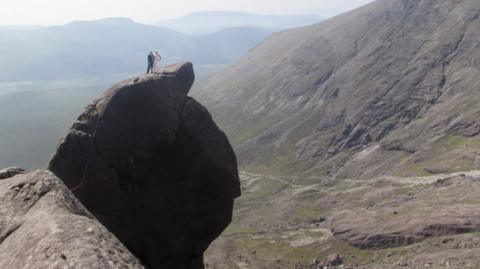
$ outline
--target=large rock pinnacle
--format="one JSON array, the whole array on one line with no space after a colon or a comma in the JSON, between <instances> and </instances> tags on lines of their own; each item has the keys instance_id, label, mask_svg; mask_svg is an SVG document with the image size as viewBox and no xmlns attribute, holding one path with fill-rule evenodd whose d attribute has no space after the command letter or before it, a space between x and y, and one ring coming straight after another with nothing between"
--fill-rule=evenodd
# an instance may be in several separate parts
<instances>
[{"instance_id":1,"label":"large rock pinnacle","mask_svg":"<svg viewBox=\"0 0 480 269\"><path fill-rule=\"evenodd\" d=\"M234 199L240 195L238 175L235 155L224 133L217 127L206 109L187 95L195 79L191 63L185 63L166 68L161 74L145 75L122 82L113 87L87 107L61 142L48 167L68 186L85 206L147 266L153 268L203 268L203 252L230 222Z\"/></svg>"}]
</instances>

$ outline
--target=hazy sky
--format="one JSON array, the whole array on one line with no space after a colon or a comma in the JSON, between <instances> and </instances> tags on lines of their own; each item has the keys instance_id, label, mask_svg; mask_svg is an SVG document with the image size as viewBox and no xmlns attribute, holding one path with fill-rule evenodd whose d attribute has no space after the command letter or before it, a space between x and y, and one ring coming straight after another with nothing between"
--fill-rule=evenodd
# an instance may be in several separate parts
<instances>
[{"instance_id":1,"label":"hazy sky","mask_svg":"<svg viewBox=\"0 0 480 269\"><path fill-rule=\"evenodd\" d=\"M0 19L0 25L11 24L47 25L56 24L62 24L75 20L86 20L110 17L129 17L139 22L150 23L164 19L180 16L196 11L225 10L243 11L266 14L313 13L320 14L324 16L331 16L355 8L373 0L1 0Z\"/></svg>"}]
</instances>

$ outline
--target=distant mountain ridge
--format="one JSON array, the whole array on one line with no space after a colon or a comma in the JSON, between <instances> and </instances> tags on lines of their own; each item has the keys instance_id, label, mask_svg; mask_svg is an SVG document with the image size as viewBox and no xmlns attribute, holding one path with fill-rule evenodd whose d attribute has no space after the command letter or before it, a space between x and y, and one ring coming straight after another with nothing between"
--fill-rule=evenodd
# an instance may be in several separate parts
<instances>
[{"instance_id":1,"label":"distant mountain ridge","mask_svg":"<svg viewBox=\"0 0 480 269\"><path fill-rule=\"evenodd\" d=\"M226 28L237 27L256 27L271 31L277 31L313 24L323 20L319 15L311 14L285 15L263 15L244 12L228 11L207 11L205 12L198 12L189 14L183 17L158 22L157 25L173 29L188 34L206 34L216 32Z\"/></svg>"},{"instance_id":2,"label":"distant mountain ridge","mask_svg":"<svg viewBox=\"0 0 480 269\"><path fill-rule=\"evenodd\" d=\"M127 18L110 18L93 21L76 21L65 25L33 28L29 27L0 27L0 80L24 80L28 70L28 80L93 76L118 73L131 73L146 70L146 56L148 52L157 50L163 55L163 64L181 61L191 61L197 64L227 64L237 59L254 47L270 34L268 30L252 27L248 27L225 29L219 32L201 36L189 36L167 28L137 23Z\"/></svg>"}]
</instances>

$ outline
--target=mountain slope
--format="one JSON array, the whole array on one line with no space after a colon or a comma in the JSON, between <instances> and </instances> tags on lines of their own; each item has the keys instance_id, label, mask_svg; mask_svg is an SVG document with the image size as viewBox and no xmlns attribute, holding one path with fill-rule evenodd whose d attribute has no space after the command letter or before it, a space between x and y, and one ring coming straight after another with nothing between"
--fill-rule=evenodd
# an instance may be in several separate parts
<instances>
[{"instance_id":1,"label":"mountain slope","mask_svg":"<svg viewBox=\"0 0 480 269\"><path fill-rule=\"evenodd\" d=\"M270 32L257 28L229 29L225 31L204 36L189 36L170 29L136 23L129 19L121 18L110 18L94 21L78 21L66 25L37 28L14 28L8 27L0 28L0 80L26 80L24 73L28 72L28 79L41 79L92 76L96 76L117 73L128 73L146 70L146 56L148 52L157 50L163 55L163 64L186 60L193 61L197 64L226 64L238 58L264 39Z\"/></svg>"},{"instance_id":2,"label":"mountain slope","mask_svg":"<svg viewBox=\"0 0 480 269\"><path fill-rule=\"evenodd\" d=\"M248 170L280 174L329 175L339 177L368 177L381 174L400 175L413 175L474 169L480 166L477 156L480 151L479 92L480 47L478 43L480 35L480 2L473 0L443 1L431 0L379 0L366 6L315 25L274 34L244 58L206 83L196 94L212 111L216 119L233 140L241 165Z\"/></svg>"},{"instance_id":3,"label":"mountain slope","mask_svg":"<svg viewBox=\"0 0 480 269\"><path fill-rule=\"evenodd\" d=\"M268 37L271 33L270 31L255 27L232 27L210 34L201 35L195 37L195 50L190 57L192 59L203 64L231 63L239 59L251 49L258 45L263 40Z\"/></svg>"},{"instance_id":4,"label":"mountain slope","mask_svg":"<svg viewBox=\"0 0 480 269\"><path fill-rule=\"evenodd\" d=\"M197 12L175 19L158 22L157 25L173 29L180 32L188 34L208 34L228 28L245 27L256 27L265 29L271 31L275 31L307 25L313 24L321 21L321 16L305 14L299 15L262 15L243 12L227 11L207 11L205 12Z\"/></svg>"}]
</instances>

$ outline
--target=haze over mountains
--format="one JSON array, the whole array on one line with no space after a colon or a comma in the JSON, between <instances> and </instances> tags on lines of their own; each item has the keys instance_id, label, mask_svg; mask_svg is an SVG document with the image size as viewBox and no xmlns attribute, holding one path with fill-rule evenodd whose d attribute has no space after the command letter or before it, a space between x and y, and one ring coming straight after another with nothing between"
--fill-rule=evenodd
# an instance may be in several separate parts
<instances>
[{"instance_id":1,"label":"haze over mountains","mask_svg":"<svg viewBox=\"0 0 480 269\"><path fill-rule=\"evenodd\" d=\"M173 29L188 34L203 34L216 32L226 28L237 27L256 27L272 31L276 31L313 24L319 22L322 18L318 15L311 14L289 15L262 15L243 12L223 11L211 11L209 12L202 12L192 13L183 17L169 20L160 21L157 25Z\"/></svg>"},{"instance_id":2,"label":"haze over mountains","mask_svg":"<svg viewBox=\"0 0 480 269\"><path fill-rule=\"evenodd\" d=\"M169 22L161 23L157 26L148 25L137 23L127 18L110 18L93 21L76 21L65 25L45 27L23 26L0 26L0 56L0 80L24 80L24 71L29 70L29 80L76 77L92 77L117 73L130 73L145 69L146 54L150 51L158 50L162 55L164 64L190 60L198 65L223 65L228 64L239 58L266 38L271 32L315 22L320 18L308 15L284 16L253 15L246 13L206 13L196 14L175 20L185 27L204 27L210 29L199 35L182 33ZM234 14L235 16L226 22L226 18Z\"/></svg>"},{"instance_id":3,"label":"haze over mountains","mask_svg":"<svg viewBox=\"0 0 480 269\"><path fill-rule=\"evenodd\" d=\"M200 36L189 36L166 28L136 23L129 19L119 18L112 18L95 21L80 21L61 26L56 26L40 28L21 28L13 31L11 27L0 29L0 37L3 41L0 45L0 53L2 57L0 64L0 80L21 80L25 78L25 70L29 71L28 79L41 79L105 75L106 74L136 72L145 69L146 54L150 51L157 50L164 56L164 64L190 59L198 64L226 64L236 59L263 40L270 32L262 29L249 27L225 29L216 33Z\"/></svg>"}]
</instances>

